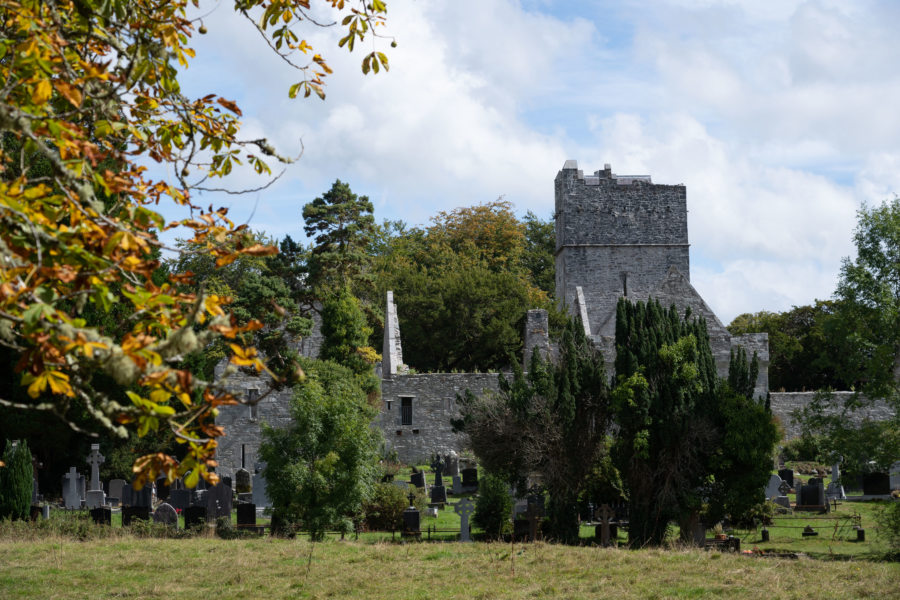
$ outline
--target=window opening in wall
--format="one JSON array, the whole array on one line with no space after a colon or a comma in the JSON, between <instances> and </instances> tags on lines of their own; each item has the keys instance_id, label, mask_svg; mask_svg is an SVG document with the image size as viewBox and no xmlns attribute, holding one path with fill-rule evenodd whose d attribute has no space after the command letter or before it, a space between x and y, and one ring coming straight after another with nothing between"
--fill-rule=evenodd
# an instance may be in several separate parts
<instances>
[{"instance_id":1,"label":"window opening in wall","mask_svg":"<svg viewBox=\"0 0 900 600\"><path fill-rule=\"evenodd\" d=\"M386 400L386 408L389 412L391 410L392 406L392 400Z\"/></svg>"},{"instance_id":2,"label":"window opening in wall","mask_svg":"<svg viewBox=\"0 0 900 600\"><path fill-rule=\"evenodd\" d=\"M623 272L622 274L621 272L621 277L623 288L623 296L626 297L628 296L627 281L627 273Z\"/></svg>"},{"instance_id":3,"label":"window opening in wall","mask_svg":"<svg viewBox=\"0 0 900 600\"><path fill-rule=\"evenodd\" d=\"M247 445L242 443L241 448L241 467L242 469L246 469L246 449Z\"/></svg>"},{"instance_id":4,"label":"window opening in wall","mask_svg":"<svg viewBox=\"0 0 900 600\"><path fill-rule=\"evenodd\" d=\"M256 421L258 418L258 404L256 403L258 396L258 390L252 388L247 390L247 400L249 404L249 417L251 421Z\"/></svg>"},{"instance_id":5,"label":"window opening in wall","mask_svg":"<svg viewBox=\"0 0 900 600\"><path fill-rule=\"evenodd\" d=\"M401 425L412 425L412 407L413 397L402 397L401 400Z\"/></svg>"}]
</instances>

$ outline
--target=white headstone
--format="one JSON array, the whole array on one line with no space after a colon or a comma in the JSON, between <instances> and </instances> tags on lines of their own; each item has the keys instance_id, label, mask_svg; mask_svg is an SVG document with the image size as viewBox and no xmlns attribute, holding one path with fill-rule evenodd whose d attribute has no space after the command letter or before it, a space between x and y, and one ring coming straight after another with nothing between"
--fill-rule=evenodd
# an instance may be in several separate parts
<instances>
[{"instance_id":1,"label":"white headstone","mask_svg":"<svg viewBox=\"0 0 900 600\"><path fill-rule=\"evenodd\" d=\"M780 484L781 486L782 480L779 475L772 474L765 489L765 497L769 499L780 496L779 488Z\"/></svg>"}]
</instances>

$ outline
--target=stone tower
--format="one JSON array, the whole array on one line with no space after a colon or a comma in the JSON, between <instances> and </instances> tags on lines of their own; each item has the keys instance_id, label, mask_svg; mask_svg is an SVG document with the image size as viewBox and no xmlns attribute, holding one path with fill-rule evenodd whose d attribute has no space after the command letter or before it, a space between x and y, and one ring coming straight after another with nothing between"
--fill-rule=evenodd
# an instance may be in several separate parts
<instances>
[{"instance_id":1,"label":"stone tower","mask_svg":"<svg viewBox=\"0 0 900 600\"><path fill-rule=\"evenodd\" d=\"M574 160L568 160L555 179L556 244L556 292L558 298L563 299L571 314L576 314L577 286L582 288L593 335L614 336L616 303L620 297L646 299L673 266L689 281L689 250L687 224L686 191L684 185L660 185L652 183L649 175L623 176L613 174L609 165L589 176L584 176Z\"/></svg>"},{"instance_id":2,"label":"stone tower","mask_svg":"<svg viewBox=\"0 0 900 600\"><path fill-rule=\"evenodd\" d=\"M756 351L760 362L760 376L757 387L757 394L767 392L768 343L766 334L751 334L733 338L691 284L687 218L686 186L653 184L650 175L616 175L609 165L586 177L574 160L567 160L555 179L556 247L556 295L572 315L580 318L586 333L598 343L611 364L614 355L615 316L618 299L624 297L633 301L659 300L664 307L675 305L682 314L689 307L692 315L705 317L718 373L726 376L731 347L744 346L750 356Z\"/></svg>"}]
</instances>

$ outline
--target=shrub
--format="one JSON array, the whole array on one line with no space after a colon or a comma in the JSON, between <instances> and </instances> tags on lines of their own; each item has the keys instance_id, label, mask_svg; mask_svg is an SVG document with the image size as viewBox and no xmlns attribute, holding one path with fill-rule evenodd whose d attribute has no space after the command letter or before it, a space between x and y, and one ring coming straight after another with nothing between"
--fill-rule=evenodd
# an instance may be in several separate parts
<instances>
[{"instance_id":1,"label":"shrub","mask_svg":"<svg viewBox=\"0 0 900 600\"><path fill-rule=\"evenodd\" d=\"M402 528L402 514L408 505L408 497L401 488L391 483L380 483L375 486L372 497L363 505L364 518L367 529L372 530L392 530Z\"/></svg>"},{"instance_id":2,"label":"shrub","mask_svg":"<svg viewBox=\"0 0 900 600\"><path fill-rule=\"evenodd\" d=\"M7 441L2 461L6 466L0 469L0 518L27 519L29 515L33 489L32 457L27 445L24 441L18 443Z\"/></svg>"},{"instance_id":3,"label":"shrub","mask_svg":"<svg viewBox=\"0 0 900 600\"><path fill-rule=\"evenodd\" d=\"M512 501L504 481L500 478L487 473L479 482L479 491L476 501L475 512L472 519L474 524L482 529L488 537L498 538L509 531L512 508Z\"/></svg>"},{"instance_id":4,"label":"shrub","mask_svg":"<svg viewBox=\"0 0 900 600\"><path fill-rule=\"evenodd\" d=\"M821 454L821 441L818 436L810 435L803 435L803 436L789 440L785 445L782 451L783 458L787 461L808 461L813 462L818 461Z\"/></svg>"},{"instance_id":5,"label":"shrub","mask_svg":"<svg viewBox=\"0 0 900 600\"><path fill-rule=\"evenodd\" d=\"M892 551L897 558L900 559L900 502L896 501L892 501L878 513L877 518L881 531L885 536Z\"/></svg>"}]
</instances>

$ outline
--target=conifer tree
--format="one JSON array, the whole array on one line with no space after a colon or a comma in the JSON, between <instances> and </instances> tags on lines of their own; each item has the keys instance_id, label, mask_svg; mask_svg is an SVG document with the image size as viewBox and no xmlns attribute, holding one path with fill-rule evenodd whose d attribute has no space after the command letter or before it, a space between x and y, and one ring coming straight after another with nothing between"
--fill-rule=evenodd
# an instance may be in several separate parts
<instances>
[{"instance_id":1,"label":"conifer tree","mask_svg":"<svg viewBox=\"0 0 900 600\"><path fill-rule=\"evenodd\" d=\"M502 476L522 490L527 476L537 473L549 496L550 536L562 542L578 542L577 502L586 485L589 475L603 455L609 420L609 389L602 355L584 335L583 329L569 321L559 346L559 359L548 363L536 352L532 355L528 372L524 373L516 366L512 380L500 377L500 393L477 398L469 391L460 399L461 419L454 422L454 427L468 434L474 451L480 462L488 471Z\"/></svg>"},{"instance_id":2,"label":"conifer tree","mask_svg":"<svg viewBox=\"0 0 900 600\"><path fill-rule=\"evenodd\" d=\"M3 456L4 467L0 467L0 518L23 519L28 519L32 496L33 484L32 455L27 445L23 440L17 443L8 440Z\"/></svg>"}]
</instances>

